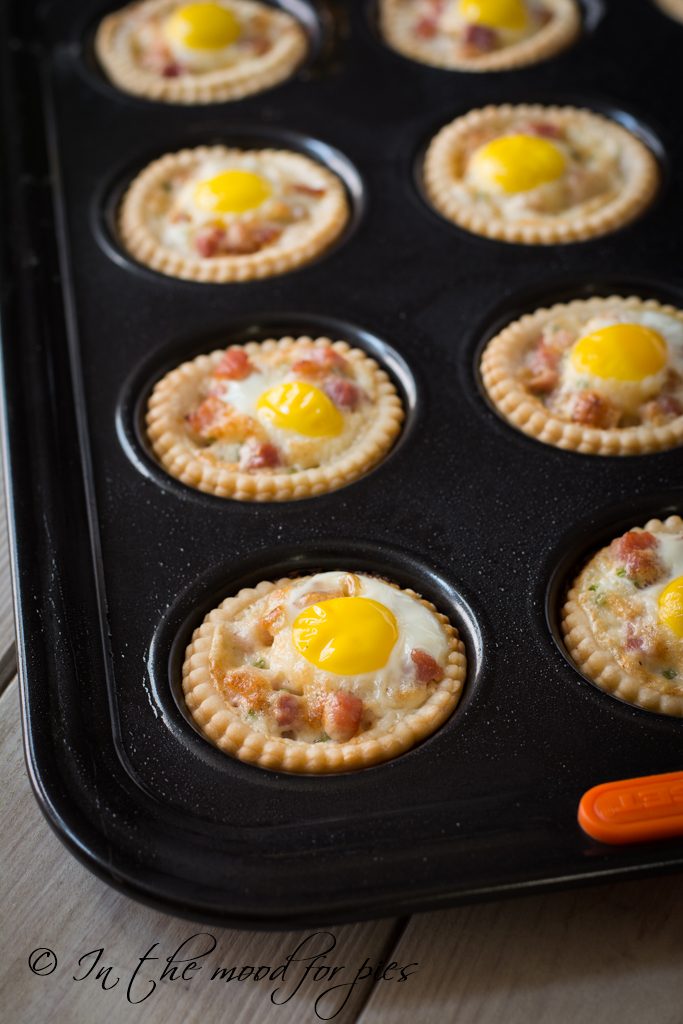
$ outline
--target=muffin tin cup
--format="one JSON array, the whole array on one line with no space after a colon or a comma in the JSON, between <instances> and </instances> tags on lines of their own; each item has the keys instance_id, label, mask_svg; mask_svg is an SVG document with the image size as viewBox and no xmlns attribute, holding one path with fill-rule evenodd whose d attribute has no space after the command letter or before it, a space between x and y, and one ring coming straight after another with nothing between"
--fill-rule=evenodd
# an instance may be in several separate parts
<instances>
[{"instance_id":1,"label":"muffin tin cup","mask_svg":"<svg viewBox=\"0 0 683 1024\"><path fill-rule=\"evenodd\" d=\"M683 507L678 450L628 458L590 458L549 448L519 434L492 412L478 382L478 352L500 322L552 300L616 291L680 303L680 196L665 180L656 203L623 230L576 246L506 246L459 231L430 210L419 195L412 170L421 145L456 113L499 102L577 103L631 112L661 143L660 161L675 170L683 156L675 112L663 110L660 97L676 94L678 39L653 5L640 4L624 18L620 3L605 4L604 18L556 60L499 75L454 75L398 58L371 35L365 0L332 6L334 58L268 92L238 102L192 109L137 100L94 82L76 40L102 13L94 1L75 14L69 0L55 0L40 26L17 0L0 9L3 39L20 39L7 65L25 124L17 131L17 104L7 104L2 119L19 144L4 167L13 288L3 294L4 374L21 683L31 776L45 812L63 839L92 869L131 895L197 919L254 927L284 927L402 913L497 895L677 869L683 865L683 841L614 851L587 839L575 821L581 792L604 780L680 768L680 723L621 704L587 684L561 651L553 609L566 576L607 533ZM451 719L421 745L383 765L339 776L302 778L258 769L223 755L195 732L179 701L179 654L203 612L244 583L286 572L332 566L379 572L424 594L461 629L470 667L460 703ZM266 506L214 498L170 480L147 451L140 424L146 394L165 369L200 351L254 336L322 332L365 348L393 375L409 411L402 437L381 465L351 485L317 498ZM358 218L344 242L297 272L236 286L183 282L140 268L120 253L110 218L121 188L147 160L186 144L258 139L303 148L320 139L343 164ZM654 67L642 38L656 39L662 57ZM49 146L43 151L41 117L47 122Z\"/></svg>"}]
</instances>

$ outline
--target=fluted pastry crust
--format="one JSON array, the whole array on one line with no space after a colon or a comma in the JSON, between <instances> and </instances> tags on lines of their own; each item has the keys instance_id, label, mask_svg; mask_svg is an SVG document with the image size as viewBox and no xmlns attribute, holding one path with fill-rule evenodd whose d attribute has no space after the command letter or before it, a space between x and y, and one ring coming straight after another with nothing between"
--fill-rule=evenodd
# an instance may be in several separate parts
<instances>
[{"instance_id":1,"label":"fluted pastry crust","mask_svg":"<svg viewBox=\"0 0 683 1024\"><path fill-rule=\"evenodd\" d=\"M310 741L283 737L272 714L274 700L296 701L306 716L311 712L316 723L320 705L340 690L364 692L362 678L320 676L301 692L292 685L292 679L266 669L250 668L248 677L238 672L235 685L231 685L230 665L235 660L232 630L239 629L239 636L260 636L263 611L270 607L267 602L298 585L315 585L316 576L262 583L225 600L207 616L194 633L182 667L184 698L192 717L204 736L227 754L260 767L303 774L340 772L365 768L401 754L432 733L451 715L459 700L466 673L466 659L463 644L448 619L412 590L403 590L384 580L380 582L417 604L431 616L441 637L440 680L425 684L426 698L420 706L396 710L395 704L384 710L377 699L369 701L375 713L354 737L340 742L325 736ZM268 651L282 645L277 626ZM361 581L375 578L349 574L348 578ZM304 728L311 729L310 719Z\"/></svg>"},{"instance_id":2,"label":"fluted pastry crust","mask_svg":"<svg viewBox=\"0 0 683 1024\"><path fill-rule=\"evenodd\" d=\"M501 105L476 109L446 125L430 143L424 162L424 184L428 199L445 218L473 233L507 242L530 244L554 244L579 241L613 231L635 218L653 199L659 180L658 164L650 150L631 133L612 120L587 110L570 107L531 105ZM570 200L566 206L544 212L541 203L549 189L563 184L563 179L525 193L523 200L526 206L520 211L519 197L484 195L477 186L467 180L468 164L473 151L482 142L521 130L519 125L538 123L557 128L565 137L559 144L568 142L567 151L573 155L570 162L580 172L596 175L596 154L600 154L605 173L605 189L576 202Z\"/></svg>"},{"instance_id":3,"label":"fluted pastry crust","mask_svg":"<svg viewBox=\"0 0 683 1024\"><path fill-rule=\"evenodd\" d=\"M343 359L349 370L342 382L363 391L363 399L357 408L342 410L346 424L338 445L326 448L324 438L319 446L321 464L295 470L287 466L277 466L247 471L211 452L188 427L188 416L206 393L213 372L225 357L225 349L217 350L185 363L169 373L157 383L148 402L147 432L155 454L167 472L188 485L218 496L248 501L268 502L307 498L337 489L366 473L387 454L399 434L404 415L402 403L388 375L366 354L342 341L333 342L328 338L313 339L306 336L295 339L290 337L249 343L240 347L256 367L277 363L286 366L330 352Z\"/></svg>"},{"instance_id":4,"label":"fluted pastry crust","mask_svg":"<svg viewBox=\"0 0 683 1024\"><path fill-rule=\"evenodd\" d=\"M581 17L575 0L545 0L545 6L551 15L549 21L531 33L489 52L473 53L459 52L454 43L444 52L438 44L434 46L434 38L420 37L408 21L408 15L420 5L416 0L380 0L380 28L385 41L394 49L412 59L448 70L474 72L491 72L505 70L539 62L550 57L569 46L578 36L581 26Z\"/></svg>"},{"instance_id":5,"label":"fluted pastry crust","mask_svg":"<svg viewBox=\"0 0 683 1024\"><path fill-rule=\"evenodd\" d=\"M170 76L149 69L140 58L138 47L139 26L141 21L147 21L153 26L160 23L182 4L177 0L142 0L131 4L105 17L98 27L95 39L95 49L99 61L111 81L121 90L156 101L186 104L201 104L236 100L262 91L281 82L293 74L306 55L308 44L305 30L290 14L254 0L220 0L221 4L243 19L257 17L264 20L267 34L273 40L262 55L246 53L222 67Z\"/></svg>"},{"instance_id":6,"label":"fluted pastry crust","mask_svg":"<svg viewBox=\"0 0 683 1024\"><path fill-rule=\"evenodd\" d=\"M679 717L683 715L683 659L681 655L682 641L671 634L663 636L663 628L650 620L653 616L641 616L639 597L648 593L645 589L634 592L633 602L618 591L611 600L601 592L599 581L609 579L617 565L618 587L627 591L630 585L613 552L613 546L608 546L592 558L572 584L562 611L561 627L566 648L581 672L602 689L623 700L648 710ZM658 539L665 537L680 539L680 546L683 552L683 520L678 516L672 516L663 521L654 518L645 524L644 530ZM615 633L613 603L631 637L625 641ZM659 651L665 651L666 661L661 661L658 673L648 666L648 659L657 658ZM648 636L645 648L634 647L629 651L629 645L641 643L639 632ZM656 590L661 590L667 579L657 579Z\"/></svg>"},{"instance_id":7,"label":"fluted pastry crust","mask_svg":"<svg viewBox=\"0 0 683 1024\"><path fill-rule=\"evenodd\" d=\"M562 303L535 311L510 324L487 344L481 360L482 381L491 401L505 419L520 430L542 442L564 449L592 455L636 455L659 451L683 444L683 415L675 415L666 422L606 428L590 426L558 415L544 405L541 397L531 392L524 378L525 362L550 322L583 324L610 311L661 314L683 324L683 312L670 305L663 305L654 300L613 296Z\"/></svg>"}]
</instances>

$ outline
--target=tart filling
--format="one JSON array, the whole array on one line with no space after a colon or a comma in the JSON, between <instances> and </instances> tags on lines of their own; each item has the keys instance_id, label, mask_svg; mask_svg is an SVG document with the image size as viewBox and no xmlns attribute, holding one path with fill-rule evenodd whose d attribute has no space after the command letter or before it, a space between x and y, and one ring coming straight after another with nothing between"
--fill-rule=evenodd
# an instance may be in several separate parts
<instances>
[{"instance_id":1,"label":"tart filling","mask_svg":"<svg viewBox=\"0 0 683 1024\"><path fill-rule=\"evenodd\" d=\"M618 455L651 452L683 444L683 313L673 307L634 298L609 297L577 301L540 310L509 325L486 346L481 365L483 384L496 407L512 425L548 444L591 454Z\"/></svg>"},{"instance_id":2,"label":"tart filling","mask_svg":"<svg viewBox=\"0 0 683 1024\"><path fill-rule=\"evenodd\" d=\"M123 91L157 100L190 104L232 100L261 91L289 77L301 62L308 50L305 30L292 16L272 5L251 0L217 0L213 2L183 3L178 0L139 0L106 17L99 26L95 41L96 55L109 78Z\"/></svg>"},{"instance_id":3,"label":"tart filling","mask_svg":"<svg viewBox=\"0 0 683 1024\"><path fill-rule=\"evenodd\" d=\"M437 729L454 710L462 689L466 664L464 649L456 630L433 606L411 590L403 590L386 581L360 573L328 572L265 583L229 598L207 616L192 638L183 668L183 688L188 709L204 735L228 754L264 767L304 773L335 772L366 767L400 754Z\"/></svg>"},{"instance_id":4,"label":"tart filling","mask_svg":"<svg viewBox=\"0 0 683 1024\"><path fill-rule=\"evenodd\" d=\"M683 715L683 520L676 515L663 522L654 518L643 528L632 529L601 550L589 562L573 584L563 610L562 630L567 649L582 672L601 687L624 700L650 710L677 716Z\"/></svg>"},{"instance_id":5,"label":"tart filling","mask_svg":"<svg viewBox=\"0 0 683 1024\"><path fill-rule=\"evenodd\" d=\"M154 452L168 473L185 483L216 495L244 500L273 501L307 497L336 489L365 473L385 455L395 441L403 419L403 406L387 374L365 353L342 342L305 337L255 342L205 354L176 368L156 384L148 404L147 430Z\"/></svg>"},{"instance_id":6,"label":"tart filling","mask_svg":"<svg viewBox=\"0 0 683 1024\"><path fill-rule=\"evenodd\" d=\"M495 71L540 61L568 46L578 34L581 22L576 0L380 0L380 21L382 33L388 44L406 56L438 67L467 71Z\"/></svg>"},{"instance_id":7,"label":"tart filling","mask_svg":"<svg viewBox=\"0 0 683 1024\"><path fill-rule=\"evenodd\" d=\"M164 156L150 164L134 179L122 201L118 225L123 244L136 259L157 270L173 276L203 281L232 281L252 279L286 272L317 257L341 233L349 218L349 206L342 182L322 165L298 153L276 150L242 150L216 146L188 149Z\"/></svg>"},{"instance_id":8,"label":"tart filling","mask_svg":"<svg viewBox=\"0 0 683 1024\"><path fill-rule=\"evenodd\" d=\"M444 217L476 234L511 242L546 244L575 241L610 232L635 217L652 200L659 180L658 165L652 153L642 142L615 122L588 111L570 107L546 107L538 105L504 106L474 110L443 128L431 142L424 162L424 183L428 198Z\"/></svg>"}]
</instances>

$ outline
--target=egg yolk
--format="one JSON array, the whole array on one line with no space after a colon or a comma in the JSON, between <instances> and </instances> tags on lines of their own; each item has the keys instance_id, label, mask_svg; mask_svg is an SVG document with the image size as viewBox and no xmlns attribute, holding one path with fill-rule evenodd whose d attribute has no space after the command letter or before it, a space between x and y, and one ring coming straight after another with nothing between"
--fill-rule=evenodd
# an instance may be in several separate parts
<instances>
[{"instance_id":1,"label":"egg yolk","mask_svg":"<svg viewBox=\"0 0 683 1024\"><path fill-rule=\"evenodd\" d=\"M571 352L571 363L578 372L621 381L640 381L660 371L667 363L667 346L663 337L656 331L635 322L609 326L595 331L579 339L574 345Z\"/></svg>"},{"instance_id":2,"label":"egg yolk","mask_svg":"<svg viewBox=\"0 0 683 1024\"><path fill-rule=\"evenodd\" d=\"M199 182L195 188L194 199L199 208L208 212L223 213L242 213L256 208L271 196L272 190L269 182L259 175L248 171L236 170L227 170L211 178Z\"/></svg>"},{"instance_id":3,"label":"egg yolk","mask_svg":"<svg viewBox=\"0 0 683 1024\"><path fill-rule=\"evenodd\" d=\"M166 24L166 30L169 37L178 43L190 49L201 50L216 50L221 49L233 43L239 38L240 28L238 20L231 11L217 3L194 3L181 6L170 16Z\"/></svg>"},{"instance_id":4,"label":"egg yolk","mask_svg":"<svg viewBox=\"0 0 683 1024\"><path fill-rule=\"evenodd\" d=\"M277 385L262 393L257 402L257 409L262 417L280 429L289 430L308 437L335 436L342 431L344 424L343 416L324 391L313 385L298 380Z\"/></svg>"},{"instance_id":5,"label":"egg yolk","mask_svg":"<svg viewBox=\"0 0 683 1024\"><path fill-rule=\"evenodd\" d=\"M318 668L339 675L358 675L379 670L385 666L398 637L398 626L394 614L383 605L369 598L357 597L342 597L319 602L308 607L298 615L293 624L293 639L295 647L304 658Z\"/></svg>"},{"instance_id":6,"label":"egg yolk","mask_svg":"<svg viewBox=\"0 0 683 1024\"><path fill-rule=\"evenodd\" d=\"M459 13L467 22L489 27L511 30L521 30L527 26L528 18L526 6L523 0L460 0L459 7Z\"/></svg>"},{"instance_id":7,"label":"egg yolk","mask_svg":"<svg viewBox=\"0 0 683 1024\"><path fill-rule=\"evenodd\" d=\"M678 638L683 638L683 576L676 578L664 588L659 597L658 604L659 609L658 614L660 623L668 627Z\"/></svg>"},{"instance_id":8,"label":"egg yolk","mask_svg":"<svg viewBox=\"0 0 683 1024\"><path fill-rule=\"evenodd\" d=\"M509 194L521 193L558 179L563 173L566 165L565 156L556 145L546 139L535 136L522 134L512 134L499 137L477 149L471 158L470 169L475 178L499 191Z\"/></svg>"}]
</instances>

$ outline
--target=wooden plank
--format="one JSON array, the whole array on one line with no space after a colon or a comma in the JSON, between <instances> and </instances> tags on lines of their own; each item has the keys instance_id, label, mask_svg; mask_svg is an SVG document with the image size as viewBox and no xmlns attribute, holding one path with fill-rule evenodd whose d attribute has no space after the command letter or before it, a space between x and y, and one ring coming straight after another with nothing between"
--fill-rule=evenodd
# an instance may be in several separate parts
<instances>
[{"instance_id":1,"label":"wooden plank","mask_svg":"<svg viewBox=\"0 0 683 1024\"><path fill-rule=\"evenodd\" d=\"M679 911L683 894L683 877L675 876L552 894L414 916L389 958L401 962L419 961L419 969L399 991L383 985L375 986L358 1024L412 1024L416 1021L468 1024L526 1024L530 1022L613 1024L652 1021L661 1024L681 1024L680 967L683 957L683 933Z\"/></svg>"},{"instance_id":2,"label":"wooden plank","mask_svg":"<svg viewBox=\"0 0 683 1024\"><path fill-rule=\"evenodd\" d=\"M215 967L270 967L272 973L316 930L284 933L246 933L199 925L159 913L120 895L91 874L72 858L47 826L30 792L21 750L17 687L13 684L0 699L0 748L5 769L0 826L0 851L5 895L2 911L4 948L0 963L2 1018L15 1024L90 1024L101 1020L111 1024L187 1024L226 1021L237 1024L304 1024L330 1018L348 996L347 1002L333 1019L340 1024L350 1024L369 993L372 979L351 984L366 958L376 964L393 944L395 925L390 921L331 928L328 935L319 933L299 950L300 959L336 944L316 966L328 966L327 977L304 976L304 964L291 960L284 979L226 980L209 978ZM159 981L160 969L184 941L199 932L209 932L216 938L216 949L202 961L201 970L182 979ZM39 946L53 949L58 961L53 973L44 976L31 973L27 958ZM143 964L131 988L131 999L142 999L154 980L157 987L144 1001L131 1005L125 991L139 960L155 942L159 945L150 953L163 959ZM211 942L206 936L195 939L180 957L206 949ZM103 947L97 967L85 978L96 954L77 964L82 955ZM111 967L111 973L96 980L97 970ZM37 967L48 968L50 958L43 957ZM106 992L101 984L112 984L116 976L120 981ZM332 966L344 967L331 979ZM323 996L324 991L338 985L345 986Z\"/></svg>"}]
</instances>

